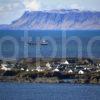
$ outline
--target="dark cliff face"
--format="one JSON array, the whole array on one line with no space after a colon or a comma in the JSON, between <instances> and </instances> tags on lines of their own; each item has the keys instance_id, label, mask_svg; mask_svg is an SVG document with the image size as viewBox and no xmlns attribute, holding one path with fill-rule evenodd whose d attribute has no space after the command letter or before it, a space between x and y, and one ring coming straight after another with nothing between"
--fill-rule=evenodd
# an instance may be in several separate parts
<instances>
[{"instance_id":1,"label":"dark cliff face","mask_svg":"<svg viewBox=\"0 0 100 100\"><path fill-rule=\"evenodd\" d=\"M100 12L83 11L80 11L76 9L71 10L67 10L62 9L60 10L43 11L34 11L30 12L26 11L23 15L22 17L15 21L14 20L10 26L10 28L15 29L27 29L25 30L34 29L47 29L45 30L50 29L100 29Z\"/></svg>"}]
</instances>

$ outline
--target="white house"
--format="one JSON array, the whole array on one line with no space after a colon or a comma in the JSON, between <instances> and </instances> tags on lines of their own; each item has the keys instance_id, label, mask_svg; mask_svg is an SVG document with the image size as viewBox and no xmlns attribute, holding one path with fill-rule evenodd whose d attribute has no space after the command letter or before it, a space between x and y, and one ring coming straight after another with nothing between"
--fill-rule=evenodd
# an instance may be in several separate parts
<instances>
[{"instance_id":1,"label":"white house","mask_svg":"<svg viewBox=\"0 0 100 100\"><path fill-rule=\"evenodd\" d=\"M69 65L69 62L67 60L62 63L63 64Z\"/></svg>"},{"instance_id":2,"label":"white house","mask_svg":"<svg viewBox=\"0 0 100 100\"><path fill-rule=\"evenodd\" d=\"M12 70L10 69L12 68L7 68L7 64L1 64L1 70L8 71Z\"/></svg>"},{"instance_id":3,"label":"white house","mask_svg":"<svg viewBox=\"0 0 100 100\"><path fill-rule=\"evenodd\" d=\"M80 74L81 74L81 75L85 73L83 72L85 71L81 70L77 73Z\"/></svg>"},{"instance_id":4,"label":"white house","mask_svg":"<svg viewBox=\"0 0 100 100\"><path fill-rule=\"evenodd\" d=\"M41 72L44 70L39 66L36 68L36 71Z\"/></svg>"},{"instance_id":5,"label":"white house","mask_svg":"<svg viewBox=\"0 0 100 100\"><path fill-rule=\"evenodd\" d=\"M33 72L34 70L35 69L30 70Z\"/></svg>"},{"instance_id":6,"label":"white house","mask_svg":"<svg viewBox=\"0 0 100 100\"><path fill-rule=\"evenodd\" d=\"M26 69L27 72L29 72L29 69Z\"/></svg>"},{"instance_id":7,"label":"white house","mask_svg":"<svg viewBox=\"0 0 100 100\"><path fill-rule=\"evenodd\" d=\"M69 73L73 73L73 70L70 69L68 72Z\"/></svg>"},{"instance_id":8,"label":"white house","mask_svg":"<svg viewBox=\"0 0 100 100\"><path fill-rule=\"evenodd\" d=\"M85 67L84 70L85 70L89 69Z\"/></svg>"},{"instance_id":9,"label":"white house","mask_svg":"<svg viewBox=\"0 0 100 100\"><path fill-rule=\"evenodd\" d=\"M46 66L48 69L52 69L52 68L49 62L48 64L47 62Z\"/></svg>"},{"instance_id":10,"label":"white house","mask_svg":"<svg viewBox=\"0 0 100 100\"><path fill-rule=\"evenodd\" d=\"M21 68L21 71L24 71L24 68Z\"/></svg>"},{"instance_id":11,"label":"white house","mask_svg":"<svg viewBox=\"0 0 100 100\"><path fill-rule=\"evenodd\" d=\"M59 69L57 68L52 71L54 72L59 72Z\"/></svg>"}]
</instances>

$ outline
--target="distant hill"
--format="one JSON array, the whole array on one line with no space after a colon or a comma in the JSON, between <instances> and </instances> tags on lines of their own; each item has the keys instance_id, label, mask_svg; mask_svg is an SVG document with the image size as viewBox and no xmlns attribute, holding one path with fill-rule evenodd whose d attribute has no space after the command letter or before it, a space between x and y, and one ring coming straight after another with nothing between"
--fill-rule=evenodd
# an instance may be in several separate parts
<instances>
[{"instance_id":1,"label":"distant hill","mask_svg":"<svg viewBox=\"0 0 100 100\"><path fill-rule=\"evenodd\" d=\"M13 29L17 30L16 29L22 30L26 29L24 30L32 30L36 29L45 30L50 30L55 29L53 30L65 29L63 30L70 29L80 29L84 30L89 29L100 29L100 12L95 11L91 12L93 11L82 11L75 9L66 10L64 9L61 9L59 10L42 11L31 11L33 12L26 11L19 19L14 21L9 25L5 26L6 25L2 26L1 24L0 29Z\"/></svg>"}]
</instances>

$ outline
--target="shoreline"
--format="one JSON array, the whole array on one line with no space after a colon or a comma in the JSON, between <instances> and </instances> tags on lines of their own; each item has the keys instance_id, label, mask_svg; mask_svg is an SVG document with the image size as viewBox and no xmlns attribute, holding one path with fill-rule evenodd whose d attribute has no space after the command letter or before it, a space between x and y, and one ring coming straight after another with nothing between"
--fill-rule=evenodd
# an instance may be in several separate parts
<instances>
[{"instance_id":1,"label":"shoreline","mask_svg":"<svg viewBox=\"0 0 100 100\"><path fill-rule=\"evenodd\" d=\"M63 78L59 78L58 76L47 77L43 76L41 77L37 77L33 78L29 73L25 75L25 76L21 74L20 78L19 76L0 76L0 82L3 82L8 83L6 82L15 83L38 83L45 84L43 83L47 84L45 83L50 84L58 84L62 83L67 84L96 84L100 85L100 80L98 79L98 75L94 76L95 75L90 75L90 77L87 76L86 78L86 75L78 75L78 77L77 79L75 74L73 78L64 78L61 76Z\"/></svg>"},{"instance_id":2,"label":"shoreline","mask_svg":"<svg viewBox=\"0 0 100 100\"><path fill-rule=\"evenodd\" d=\"M21 59L18 61L8 61L5 63L2 62L4 61L0 61L1 65L0 66L0 82L9 82L26 83L62 83L79 84L100 84L100 59L96 59L82 58L68 58L64 59L59 58L51 59L50 58L46 59L37 59L39 60L33 59L28 58L26 59Z\"/></svg>"}]
</instances>

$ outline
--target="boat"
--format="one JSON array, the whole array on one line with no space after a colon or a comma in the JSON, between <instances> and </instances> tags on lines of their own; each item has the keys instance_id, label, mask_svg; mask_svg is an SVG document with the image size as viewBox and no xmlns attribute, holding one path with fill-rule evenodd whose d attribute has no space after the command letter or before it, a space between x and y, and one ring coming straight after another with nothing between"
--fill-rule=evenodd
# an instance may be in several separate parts
<instances>
[{"instance_id":1,"label":"boat","mask_svg":"<svg viewBox=\"0 0 100 100\"><path fill-rule=\"evenodd\" d=\"M39 45L37 44L42 45L48 45L48 41L46 40L42 40L40 41L35 42L31 41L27 43L30 45Z\"/></svg>"},{"instance_id":2,"label":"boat","mask_svg":"<svg viewBox=\"0 0 100 100\"><path fill-rule=\"evenodd\" d=\"M39 43L42 45L48 45L48 41L47 40L43 40Z\"/></svg>"}]
</instances>

